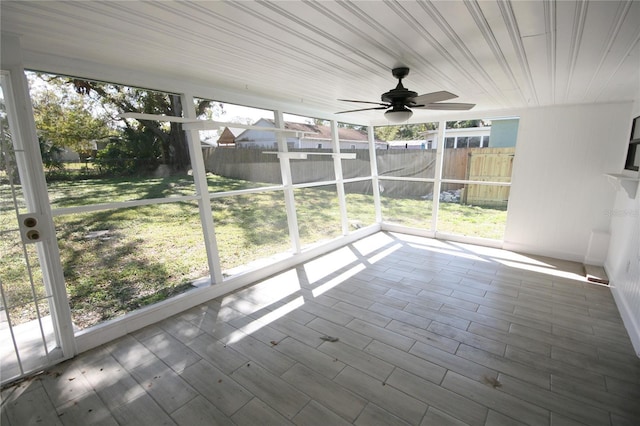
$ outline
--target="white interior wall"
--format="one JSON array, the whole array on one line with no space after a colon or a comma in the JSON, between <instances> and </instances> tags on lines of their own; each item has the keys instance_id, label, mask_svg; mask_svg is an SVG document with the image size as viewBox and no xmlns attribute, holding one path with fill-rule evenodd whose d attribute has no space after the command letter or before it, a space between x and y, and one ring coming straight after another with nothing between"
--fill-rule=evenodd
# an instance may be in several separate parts
<instances>
[{"instance_id":1,"label":"white interior wall","mask_svg":"<svg viewBox=\"0 0 640 426\"><path fill-rule=\"evenodd\" d=\"M619 172L625 154L632 103L582 105L528 109L521 112L513 171L507 223L503 248L511 250L582 262L586 256L592 231L608 231L611 207L616 193L603 173Z\"/></svg>"},{"instance_id":2,"label":"white interior wall","mask_svg":"<svg viewBox=\"0 0 640 426\"><path fill-rule=\"evenodd\" d=\"M611 208L610 239L609 249L605 264L605 268L609 277L612 291L627 330L631 338L636 353L640 356L640 188L636 189L635 197L629 195L622 187L616 192L614 201ZM640 74L638 77L639 83L632 111L632 117L640 116ZM631 122L627 122L627 140L630 136ZM626 171L627 175L639 178L640 174ZM618 168L622 169L625 158L621 158ZM640 54L640 45L638 49Z\"/></svg>"}]
</instances>

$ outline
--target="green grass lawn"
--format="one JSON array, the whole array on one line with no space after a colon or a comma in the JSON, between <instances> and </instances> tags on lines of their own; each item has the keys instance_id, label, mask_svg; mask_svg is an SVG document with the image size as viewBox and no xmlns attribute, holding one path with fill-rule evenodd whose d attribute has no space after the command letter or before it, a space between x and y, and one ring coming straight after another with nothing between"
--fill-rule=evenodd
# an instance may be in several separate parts
<instances>
[{"instance_id":1,"label":"green grass lawn","mask_svg":"<svg viewBox=\"0 0 640 426\"><path fill-rule=\"evenodd\" d=\"M54 220L74 323L81 329L167 298L192 288L189 282L209 274L196 201L177 201L169 203L56 216ZM212 199L212 209L223 272L290 249L290 242L283 191L277 190ZM165 178L98 179L54 182L49 184L49 194L53 209L130 200L157 198L196 194L191 176L173 176ZM309 244L341 235L340 211L334 184L327 187L295 189L295 199L302 244ZM501 239L507 211L444 203L441 207L439 228L448 232ZM31 288L26 282L21 245L4 238L2 243L1 278L10 300L12 318L19 321L34 318L35 308L30 304ZM386 220L421 228L430 225L431 202L420 199L383 198L383 214ZM375 221L372 196L360 194L347 194L349 219L365 226ZM209 176L210 192L217 192L256 187L255 183ZM15 212L4 204L0 212L0 224L9 224ZM36 290L39 295L46 296L40 285Z\"/></svg>"}]
</instances>

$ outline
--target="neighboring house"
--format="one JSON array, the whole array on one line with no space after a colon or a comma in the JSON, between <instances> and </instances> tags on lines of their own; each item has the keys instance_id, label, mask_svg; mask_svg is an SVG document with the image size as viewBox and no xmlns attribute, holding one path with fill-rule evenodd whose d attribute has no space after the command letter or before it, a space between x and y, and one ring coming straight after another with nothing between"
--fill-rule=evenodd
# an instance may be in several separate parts
<instances>
[{"instance_id":1,"label":"neighboring house","mask_svg":"<svg viewBox=\"0 0 640 426\"><path fill-rule=\"evenodd\" d=\"M56 158L61 161L64 162L74 163L75 162L85 161L87 157L95 157L98 151L105 149L110 141L118 138L104 138L104 139L88 141L86 145L86 153L82 155L76 151L71 148L65 147L62 148L62 151L56 154Z\"/></svg>"},{"instance_id":2,"label":"neighboring house","mask_svg":"<svg viewBox=\"0 0 640 426\"><path fill-rule=\"evenodd\" d=\"M447 129L445 132L445 148L470 148L489 147L491 127L474 127L472 128L467 128Z\"/></svg>"},{"instance_id":3,"label":"neighboring house","mask_svg":"<svg viewBox=\"0 0 640 426\"><path fill-rule=\"evenodd\" d=\"M445 135L445 148L489 147L491 127L476 127L471 128L447 129ZM424 139L412 140L400 140L388 141L389 149L436 149L437 130L430 130L423 133Z\"/></svg>"},{"instance_id":4,"label":"neighboring house","mask_svg":"<svg viewBox=\"0 0 640 426\"><path fill-rule=\"evenodd\" d=\"M286 140L289 148L312 149L332 149L332 136L330 126L291 122L285 122L285 129L295 131L304 132L303 137L298 137L288 136ZM236 147L241 148L264 148L277 150L276 133L269 131L263 131L251 129L243 132L235 138ZM338 128L338 136L341 150L358 149L368 149L368 137L366 132L362 132L358 130L346 128ZM274 120L262 118L252 125L254 126L276 128ZM387 149L387 143L380 141L376 141L376 149Z\"/></svg>"},{"instance_id":5,"label":"neighboring house","mask_svg":"<svg viewBox=\"0 0 640 426\"><path fill-rule=\"evenodd\" d=\"M516 143L518 126L519 119L515 118L509 118L505 119L496 119L492 120L492 125L488 127L482 127L447 129L445 133L445 148L473 148L490 147L494 148L503 147L514 147ZM436 149L437 130L429 130L423 134L425 139L408 141L404 140L388 141L390 149Z\"/></svg>"},{"instance_id":6,"label":"neighboring house","mask_svg":"<svg viewBox=\"0 0 640 426\"><path fill-rule=\"evenodd\" d=\"M218 146L223 147L235 146L235 139L236 137L231 130L227 127L225 127L222 133L218 139L217 142Z\"/></svg>"}]
</instances>

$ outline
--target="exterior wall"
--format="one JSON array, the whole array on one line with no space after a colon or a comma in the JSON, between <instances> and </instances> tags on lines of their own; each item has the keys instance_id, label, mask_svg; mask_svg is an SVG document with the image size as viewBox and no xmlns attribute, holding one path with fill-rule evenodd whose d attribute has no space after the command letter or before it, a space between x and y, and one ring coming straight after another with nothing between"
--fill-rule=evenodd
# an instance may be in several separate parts
<instances>
[{"instance_id":1,"label":"exterior wall","mask_svg":"<svg viewBox=\"0 0 640 426\"><path fill-rule=\"evenodd\" d=\"M514 119L496 120L492 120L492 123L490 135L489 147L514 147L517 139L519 123L519 119L515 118Z\"/></svg>"},{"instance_id":2,"label":"exterior wall","mask_svg":"<svg viewBox=\"0 0 640 426\"><path fill-rule=\"evenodd\" d=\"M388 141L389 149L435 149L436 147L437 130L431 130L426 132L423 140L413 140L409 141L403 140ZM467 128L447 129L445 132L445 137L448 138L470 137L477 136L482 137L489 136L491 132L491 127L474 127L472 128ZM486 143L481 146L486 147Z\"/></svg>"}]
</instances>

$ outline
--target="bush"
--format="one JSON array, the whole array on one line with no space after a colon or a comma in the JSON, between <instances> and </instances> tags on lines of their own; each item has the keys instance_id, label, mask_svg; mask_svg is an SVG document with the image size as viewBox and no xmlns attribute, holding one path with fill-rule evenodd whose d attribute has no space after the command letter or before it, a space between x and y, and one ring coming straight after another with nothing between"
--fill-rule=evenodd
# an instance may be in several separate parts
<instances>
[{"instance_id":1,"label":"bush","mask_svg":"<svg viewBox=\"0 0 640 426\"><path fill-rule=\"evenodd\" d=\"M98 151L95 159L95 163L100 170L110 175L126 175L135 173L135 159L131 157L130 153L118 143L110 142L105 149Z\"/></svg>"},{"instance_id":2,"label":"bush","mask_svg":"<svg viewBox=\"0 0 640 426\"><path fill-rule=\"evenodd\" d=\"M95 159L95 163L102 172L114 176L122 176L143 174L154 170L158 167L160 154L159 144L154 136L148 132L143 132L125 131L125 138L114 138L109 141L105 149L98 151Z\"/></svg>"}]
</instances>

